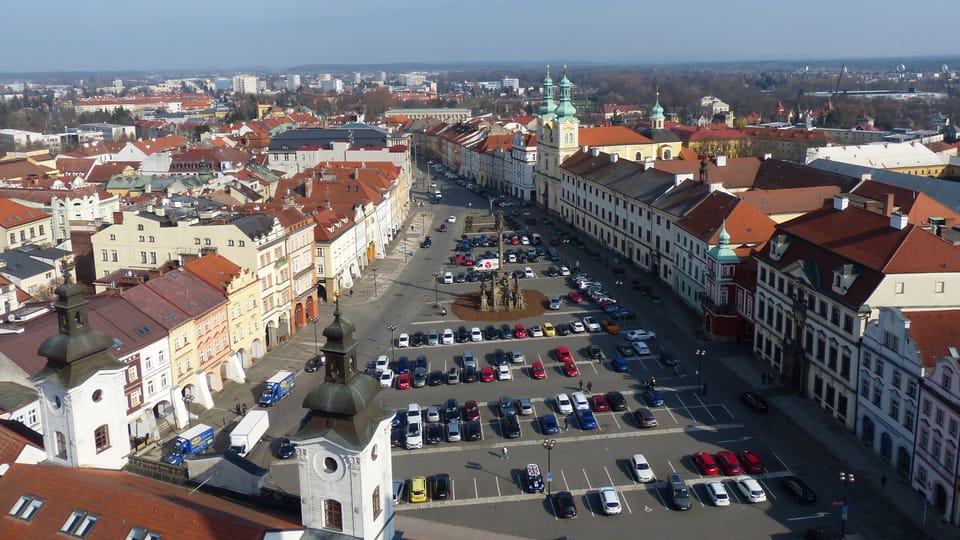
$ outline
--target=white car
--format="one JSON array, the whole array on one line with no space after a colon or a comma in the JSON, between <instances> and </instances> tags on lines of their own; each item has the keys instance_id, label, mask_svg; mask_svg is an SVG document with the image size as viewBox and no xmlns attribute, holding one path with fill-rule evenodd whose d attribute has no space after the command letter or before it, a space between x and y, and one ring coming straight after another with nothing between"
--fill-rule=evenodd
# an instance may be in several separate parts
<instances>
[{"instance_id":1,"label":"white car","mask_svg":"<svg viewBox=\"0 0 960 540\"><path fill-rule=\"evenodd\" d=\"M422 425L418 422L414 423L407 424L406 442L405 447L408 449L415 449L422 448L423 444L423 440Z\"/></svg>"},{"instance_id":2,"label":"white car","mask_svg":"<svg viewBox=\"0 0 960 540\"><path fill-rule=\"evenodd\" d=\"M710 481L705 484L706 490L711 500L715 506L730 506L730 498L722 482L718 481Z\"/></svg>"},{"instance_id":3,"label":"white car","mask_svg":"<svg viewBox=\"0 0 960 540\"><path fill-rule=\"evenodd\" d=\"M381 388L389 388L392 386L394 375L393 371L389 369L384 369L379 375L379 379Z\"/></svg>"},{"instance_id":4,"label":"white car","mask_svg":"<svg viewBox=\"0 0 960 540\"><path fill-rule=\"evenodd\" d=\"M535 278L536 276L534 271L529 267L525 267L523 271L523 277L526 278Z\"/></svg>"},{"instance_id":5,"label":"white car","mask_svg":"<svg viewBox=\"0 0 960 540\"><path fill-rule=\"evenodd\" d=\"M439 344L439 335L436 329L430 329L427 335L426 342L427 346L435 346Z\"/></svg>"},{"instance_id":6,"label":"white car","mask_svg":"<svg viewBox=\"0 0 960 540\"><path fill-rule=\"evenodd\" d=\"M647 330L643 329L631 329L625 333L626 339L630 341L645 341L656 338L656 334L652 331Z\"/></svg>"},{"instance_id":7,"label":"white car","mask_svg":"<svg viewBox=\"0 0 960 540\"><path fill-rule=\"evenodd\" d=\"M483 333L479 327L472 327L470 333L472 342L479 342L483 341Z\"/></svg>"},{"instance_id":8,"label":"white car","mask_svg":"<svg viewBox=\"0 0 960 540\"><path fill-rule=\"evenodd\" d=\"M457 219L456 216L450 216L447 218L447 222L450 223L456 223Z\"/></svg>"},{"instance_id":9,"label":"white car","mask_svg":"<svg viewBox=\"0 0 960 540\"><path fill-rule=\"evenodd\" d=\"M622 509L616 489L613 486L599 489L599 495L603 513L607 515L615 515L621 513Z\"/></svg>"},{"instance_id":10,"label":"white car","mask_svg":"<svg viewBox=\"0 0 960 540\"><path fill-rule=\"evenodd\" d=\"M631 459L633 472L638 482L649 482L654 480L654 475L651 467L643 454L634 454Z\"/></svg>"},{"instance_id":11,"label":"white car","mask_svg":"<svg viewBox=\"0 0 960 540\"><path fill-rule=\"evenodd\" d=\"M645 342L641 341L635 341L631 343L635 353L639 356L647 356L651 355L651 351Z\"/></svg>"},{"instance_id":12,"label":"white car","mask_svg":"<svg viewBox=\"0 0 960 540\"><path fill-rule=\"evenodd\" d=\"M512 379L512 372L508 365L500 365L495 368L496 370L496 375L498 380L508 380Z\"/></svg>"},{"instance_id":13,"label":"white car","mask_svg":"<svg viewBox=\"0 0 960 540\"><path fill-rule=\"evenodd\" d=\"M407 420L408 424L413 423L420 423L422 416L422 409L418 403L409 403L407 409Z\"/></svg>"},{"instance_id":14,"label":"white car","mask_svg":"<svg viewBox=\"0 0 960 540\"><path fill-rule=\"evenodd\" d=\"M397 343L397 348L404 348L409 347L410 343L410 336L406 333L401 333L398 338Z\"/></svg>"},{"instance_id":15,"label":"white car","mask_svg":"<svg viewBox=\"0 0 960 540\"><path fill-rule=\"evenodd\" d=\"M574 410L583 410L590 411L590 406L588 401L584 393L580 391L571 393L571 397L573 404Z\"/></svg>"},{"instance_id":16,"label":"white car","mask_svg":"<svg viewBox=\"0 0 960 540\"><path fill-rule=\"evenodd\" d=\"M375 373L379 375L381 373L389 368L390 358L386 355L380 355L377 359L375 365Z\"/></svg>"},{"instance_id":17,"label":"white car","mask_svg":"<svg viewBox=\"0 0 960 540\"><path fill-rule=\"evenodd\" d=\"M454 344L454 334L452 330L448 328L443 330L441 338L441 343L444 345L449 345Z\"/></svg>"},{"instance_id":18,"label":"white car","mask_svg":"<svg viewBox=\"0 0 960 540\"><path fill-rule=\"evenodd\" d=\"M443 275L442 280L443 284L453 284L454 280L454 276L453 276L452 272L445 272Z\"/></svg>"},{"instance_id":19,"label":"white car","mask_svg":"<svg viewBox=\"0 0 960 540\"><path fill-rule=\"evenodd\" d=\"M558 412L561 414L572 414L574 410L572 403L569 397L564 393L560 393L556 395L555 400Z\"/></svg>"},{"instance_id":20,"label":"white car","mask_svg":"<svg viewBox=\"0 0 960 540\"><path fill-rule=\"evenodd\" d=\"M518 350L512 350L510 358L511 358L511 362L516 363L523 363L525 360L525 358L522 351Z\"/></svg>"},{"instance_id":21,"label":"white car","mask_svg":"<svg viewBox=\"0 0 960 540\"><path fill-rule=\"evenodd\" d=\"M426 417L426 421L429 423L436 423L441 421L440 406L430 406L427 410Z\"/></svg>"},{"instance_id":22,"label":"white car","mask_svg":"<svg viewBox=\"0 0 960 540\"><path fill-rule=\"evenodd\" d=\"M766 502L767 499L764 491L757 480L750 476L746 475L736 476L734 480L738 488L747 500L752 503L757 503Z\"/></svg>"},{"instance_id":23,"label":"white car","mask_svg":"<svg viewBox=\"0 0 960 540\"><path fill-rule=\"evenodd\" d=\"M561 276L568 276L570 275L570 271L568 267L566 266L561 266L560 265L559 270Z\"/></svg>"},{"instance_id":24,"label":"white car","mask_svg":"<svg viewBox=\"0 0 960 540\"><path fill-rule=\"evenodd\" d=\"M542 328L540 325L535 325L529 328L529 336L532 337L542 337L544 336Z\"/></svg>"},{"instance_id":25,"label":"white car","mask_svg":"<svg viewBox=\"0 0 960 540\"><path fill-rule=\"evenodd\" d=\"M582 322L587 332L593 333L601 331L601 327L599 323L593 316L588 316L583 318Z\"/></svg>"},{"instance_id":26,"label":"white car","mask_svg":"<svg viewBox=\"0 0 960 540\"><path fill-rule=\"evenodd\" d=\"M585 328L583 323L579 320L575 320L570 322L570 328L573 333L581 333L585 332Z\"/></svg>"}]
</instances>

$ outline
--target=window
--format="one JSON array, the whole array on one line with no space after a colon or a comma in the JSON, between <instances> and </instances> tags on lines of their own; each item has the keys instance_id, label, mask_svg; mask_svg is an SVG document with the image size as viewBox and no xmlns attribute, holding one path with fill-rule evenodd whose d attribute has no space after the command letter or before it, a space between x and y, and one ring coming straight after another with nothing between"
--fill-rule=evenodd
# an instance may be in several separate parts
<instances>
[{"instance_id":1,"label":"window","mask_svg":"<svg viewBox=\"0 0 960 540\"><path fill-rule=\"evenodd\" d=\"M141 243L145 242L145 236L141 235L140 234L139 238L138 238L140 243Z\"/></svg>"},{"instance_id":2,"label":"window","mask_svg":"<svg viewBox=\"0 0 960 540\"><path fill-rule=\"evenodd\" d=\"M853 333L853 317L848 314L844 314L844 320L843 329L848 333Z\"/></svg>"},{"instance_id":3,"label":"window","mask_svg":"<svg viewBox=\"0 0 960 540\"><path fill-rule=\"evenodd\" d=\"M866 378L861 379L860 395L865 398L869 398L870 392L870 385L871 387L870 379Z\"/></svg>"},{"instance_id":4,"label":"window","mask_svg":"<svg viewBox=\"0 0 960 540\"><path fill-rule=\"evenodd\" d=\"M906 392L907 396L911 398L916 399L917 395L917 382L914 380L910 380L908 383Z\"/></svg>"},{"instance_id":5,"label":"window","mask_svg":"<svg viewBox=\"0 0 960 540\"><path fill-rule=\"evenodd\" d=\"M118 262L118 254L117 250L111 250L111 258L112 262Z\"/></svg>"},{"instance_id":6,"label":"window","mask_svg":"<svg viewBox=\"0 0 960 540\"><path fill-rule=\"evenodd\" d=\"M899 421L899 398L891 397L889 408L889 416L895 420L895 421Z\"/></svg>"},{"instance_id":7,"label":"window","mask_svg":"<svg viewBox=\"0 0 960 540\"><path fill-rule=\"evenodd\" d=\"M58 458L66 459L67 455L65 435L61 432L55 432L56 446L56 454Z\"/></svg>"},{"instance_id":8,"label":"window","mask_svg":"<svg viewBox=\"0 0 960 540\"><path fill-rule=\"evenodd\" d=\"M97 453L103 452L110 447L109 434L109 429L107 425L102 425L95 429L95 442Z\"/></svg>"},{"instance_id":9,"label":"window","mask_svg":"<svg viewBox=\"0 0 960 540\"><path fill-rule=\"evenodd\" d=\"M136 365L134 365L127 368L127 383L133 382L139 379L138 369Z\"/></svg>"},{"instance_id":10,"label":"window","mask_svg":"<svg viewBox=\"0 0 960 540\"><path fill-rule=\"evenodd\" d=\"M884 369L885 365L881 358L878 358L875 364L874 369L874 373L882 380L884 376Z\"/></svg>"},{"instance_id":11,"label":"window","mask_svg":"<svg viewBox=\"0 0 960 540\"><path fill-rule=\"evenodd\" d=\"M851 356L849 352L845 350L842 354L841 359L840 375L845 379L848 380L850 379L851 362Z\"/></svg>"},{"instance_id":12,"label":"window","mask_svg":"<svg viewBox=\"0 0 960 540\"><path fill-rule=\"evenodd\" d=\"M863 363L863 369L867 372L871 371L870 370L872 357L869 353L865 353Z\"/></svg>"},{"instance_id":13,"label":"window","mask_svg":"<svg viewBox=\"0 0 960 540\"><path fill-rule=\"evenodd\" d=\"M332 529L342 531L342 514L341 505L338 501L331 499L324 500L324 528Z\"/></svg>"},{"instance_id":14,"label":"window","mask_svg":"<svg viewBox=\"0 0 960 540\"><path fill-rule=\"evenodd\" d=\"M74 510L61 528L60 532L79 538L86 538L89 533L97 521L99 516L80 510Z\"/></svg>"},{"instance_id":15,"label":"window","mask_svg":"<svg viewBox=\"0 0 960 540\"><path fill-rule=\"evenodd\" d=\"M116 240L116 236L115 234L111 234L110 233L109 238L111 241L115 241Z\"/></svg>"},{"instance_id":16,"label":"window","mask_svg":"<svg viewBox=\"0 0 960 540\"><path fill-rule=\"evenodd\" d=\"M162 537L162 533L152 531L140 526L134 526L130 531L125 539L126 540L158 540Z\"/></svg>"},{"instance_id":17,"label":"window","mask_svg":"<svg viewBox=\"0 0 960 540\"><path fill-rule=\"evenodd\" d=\"M900 390L902 379L902 373L898 370L894 370L891 383L892 387L898 390Z\"/></svg>"},{"instance_id":18,"label":"window","mask_svg":"<svg viewBox=\"0 0 960 540\"><path fill-rule=\"evenodd\" d=\"M956 419L955 418L951 418L949 424L949 432L950 434L955 436L957 434L958 430L958 423Z\"/></svg>"},{"instance_id":19,"label":"window","mask_svg":"<svg viewBox=\"0 0 960 540\"><path fill-rule=\"evenodd\" d=\"M955 455L955 450L948 444L944 451L944 457L943 462L944 466L948 467L952 467L954 465Z\"/></svg>"},{"instance_id":20,"label":"window","mask_svg":"<svg viewBox=\"0 0 960 540\"><path fill-rule=\"evenodd\" d=\"M923 402L922 407L923 414L926 416L929 416L931 412L931 403L930 401L925 399Z\"/></svg>"},{"instance_id":21,"label":"window","mask_svg":"<svg viewBox=\"0 0 960 540\"><path fill-rule=\"evenodd\" d=\"M935 422L937 425L942 427L944 424L944 411L938 407L936 410L935 418Z\"/></svg>"},{"instance_id":22,"label":"window","mask_svg":"<svg viewBox=\"0 0 960 540\"><path fill-rule=\"evenodd\" d=\"M382 511L382 506L380 492L380 487L376 486L373 492L372 498L373 518L376 519L378 518Z\"/></svg>"},{"instance_id":23,"label":"window","mask_svg":"<svg viewBox=\"0 0 960 540\"><path fill-rule=\"evenodd\" d=\"M945 390L950 391L952 383L952 373L948 370L945 369L942 374L941 385Z\"/></svg>"},{"instance_id":24,"label":"window","mask_svg":"<svg viewBox=\"0 0 960 540\"><path fill-rule=\"evenodd\" d=\"M903 425L912 433L914 431L915 419L915 415L914 411L909 408L905 410Z\"/></svg>"},{"instance_id":25,"label":"window","mask_svg":"<svg viewBox=\"0 0 960 540\"><path fill-rule=\"evenodd\" d=\"M840 309L836 306L832 306L831 313L831 322L835 325L839 326L840 322Z\"/></svg>"},{"instance_id":26,"label":"window","mask_svg":"<svg viewBox=\"0 0 960 540\"><path fill-rule=\"evenodd\" d=\"M44 502L44 500L30 495L22 495L10 510L9 515L26 521L31 521Z\"/></svg>"},{"instance_id":27,"label":"window","mask_svg":"<svg viewBox=\"0 0 960 540\"><path fill-rule=\"evenodd\" d=\"M895 294L903 294L904 292L904 282L895 282Z\"/></svg>"},{"instance_id":28,"label":"window","mask_svg":"<svg viewBox=\"0 0 960 540\"><path fill-rule=\"evenodd\" d=\"M918 467L917 474L917 479L919 483L924 484L926 483L927 479L927 472L926 468L922 467Z\"/></svg>"},{"instance_id":29,"label":"window","mask_svg":"<svg viewBox=\"0 0 960 540\"><path fill-rule=\"evenodd\" d=\"M929 442L929 433L926 429L922 429L920 435L919 446L924 449L927 449Z\"/></svg>"},{"instance_id":30,"label":"window","mask_svg":"<svg viewBox=\"0 0 960 540\"><path fill-rule=\"evenodd\" d=\"M102 261L108 261L108 252L106 249L102 249L104 250L101 250L101 257Z\"/></svg>"},{"instance_id":31,"label":"window","mask_svg":"<svg viewBox=\"0 0 960 540\"><path fill-rule=\"evenodd\" d=\"M874 387L872 403L876 406L879 407L881 403L882 399L882 392L879 386L875 388Z\"/></svg>"},{"instance_id":32,"label":"window","mask_svg":"<svg viewBox=\"0 0 960 540\"><path fill-rule=\"evenodd\" d=\"M943 293L944 291L944 282L942 281L936 281L935 284L935 293Z\"/></svg>"}]
</instances>

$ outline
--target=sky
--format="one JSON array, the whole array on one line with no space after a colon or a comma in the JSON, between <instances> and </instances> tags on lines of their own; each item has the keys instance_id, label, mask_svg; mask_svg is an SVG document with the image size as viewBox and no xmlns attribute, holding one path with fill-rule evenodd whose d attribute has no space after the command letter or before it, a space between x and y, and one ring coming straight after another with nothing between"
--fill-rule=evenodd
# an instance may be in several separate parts
<instances>
[{"instance_id":1,"label":"sky","mask_svg":"<svg viewBox=\"0 0 960 540\"><path fill-rule=\"evenodd\" d=\"M259 0L46 0L36 3L17 1L3 8L6 23L0 35L0 73L65 71L166 70L229 71L257 65L280 73L293 66L309 65L420 63L440 64L484 62L627 63L631 64L851 58L907 58L919 56L955 56L956 0L926 0L913 4L897 0L737 0L727 1L686 0L675 2L624 0L488 0L481 2L458 2L439 0L285 0L274 2Z\"/></svg>"}]
</instances>

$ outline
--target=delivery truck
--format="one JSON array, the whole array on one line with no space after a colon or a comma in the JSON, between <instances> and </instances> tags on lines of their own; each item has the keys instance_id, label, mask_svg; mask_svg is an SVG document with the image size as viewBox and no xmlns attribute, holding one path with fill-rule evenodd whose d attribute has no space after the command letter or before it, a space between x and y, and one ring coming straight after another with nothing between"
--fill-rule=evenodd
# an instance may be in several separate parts
<instances>
[{"instance_id":1,"label":"delivery truck","mask_svg":"<svg viewBox=\"0 0 960 540\"><path fill-rule=\"evenodd\" d=\"M174 441L172 450L167 455L163 457L163 461L170 464L180 464L186 456L199 454L214 445L214 432L212 427L203 424L199 424L178 435Z\"/></svg>"},{"instance_id":2,"label":"delivery truck","mask_svg":"<svg viewBox=\"0 0 960 540\"><path fill-rule=\"evenodd\" d=\"M264 389L259 400L259 405L263 407L270 406L291 393L295 385L294 373L289 371L280 371L268 379L264 384Z\"/></svg>"},{"instance_id":3,"label":"delivery truck","mask_svg":"<svg viewBox=\"0 0 960 540\"><path fill-rule=\"evenodd\" d=\"M269 426L268 412L261 410L255 410L247 413L230 433L230 442L229 451L234 452L241 457L245 457L261 439L265 434Z\"/></svg>"}]
</instances>

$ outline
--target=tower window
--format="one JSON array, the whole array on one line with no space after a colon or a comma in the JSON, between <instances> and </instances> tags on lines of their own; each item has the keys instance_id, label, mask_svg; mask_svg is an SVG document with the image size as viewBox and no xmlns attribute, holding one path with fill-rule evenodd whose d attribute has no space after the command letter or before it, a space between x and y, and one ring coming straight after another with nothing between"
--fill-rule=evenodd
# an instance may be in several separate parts
<instances>
[{"instance_id":1,"label":"tower window","mask_svg":"<svg viewBox=\"0 0 960 540\"><path fill-rule=\"evenodd\" d=\"M74 316L76 325L78 328L82 328L84 326L83 313L81 312L76 312Z\"/></svg>"},{"instance_id":2,"label":"tower window","mask_svg":"<svg viewBox=\"0 0 960 540\"><path fill-rule=\"evenodd\" d=\"M97 453L100 453L110 448L109 433L109 429L107 425L102 425L95 429L95 442Z\"/></svg>"},{"instance_id":3,"label":"tower window","mask_svg":"<svg viewBox=\"0 0 960 540\"><path fill-rule=\"evenodd\" d=\"M55 432L56 454L58 458L64 459L67 457L66 442L64 433L58 431Z\"/></svg>"},{"instance_id":4,"label":"tower window","mask_svg":"<svg viewBox=\"0 0 960 540\"><path fill-rule=\"evenodd\" d=\"M324 527L330 529L341 531L343 530L342 519L342 512L341 505L337 500L329 499L324 502Z\"/></svg>"},{"instance_id":5,"label":"tower window","mask_svg":"<svg viewBox=\"0 0 960 540\"><path fill-rule=\"evenodd\" d=\"M382 511L382 506L380 494L380 487L376 486L373 492L372 499L373 507L373 518L376 519L378 518Z\"/></svg>"},{"instance_id":6,"label":"tower window","mask_svg":"<svg viewBox=\"0 0 960 540\"><path fill-rule=\"evenodd\" d=\"M99 402L101 401L103 396L103 391L100 389L98 389L93 392L92 396L92 400L95 402Z\"/></svg>"}]
</instances>

